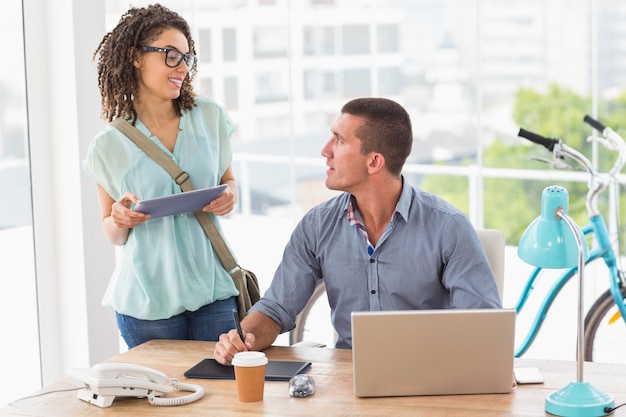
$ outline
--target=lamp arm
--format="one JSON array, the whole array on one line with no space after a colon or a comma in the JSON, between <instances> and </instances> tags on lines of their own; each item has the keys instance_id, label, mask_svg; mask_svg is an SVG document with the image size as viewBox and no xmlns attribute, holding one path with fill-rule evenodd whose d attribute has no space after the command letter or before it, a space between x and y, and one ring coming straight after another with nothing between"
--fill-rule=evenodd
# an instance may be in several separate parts
<instances>
[{"instance_id":1,"label":"lamp arm","mask_svg":"<svg viewBox=\"0 0 626 417\"><path fill-rule=\"evenodd\" d=\"M584 351L584 330L583 313L584 304L583 299L584 291L584 275L585 259L583 243L581 235L578 232L578 227L574 220L564 212L562 208L556 211L556 215L562 219L568 226L575 238L578 250L578 276L579 278L578 293L577 326L577 381L582 383L583 379Z\"/></svg>"}]
</instances>

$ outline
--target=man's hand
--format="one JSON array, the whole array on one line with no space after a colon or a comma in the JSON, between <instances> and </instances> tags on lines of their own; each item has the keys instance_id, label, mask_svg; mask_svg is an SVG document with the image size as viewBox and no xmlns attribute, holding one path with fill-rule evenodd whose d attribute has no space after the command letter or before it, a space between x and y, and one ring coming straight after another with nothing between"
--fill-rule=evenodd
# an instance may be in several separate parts
<instances>
[{"instance_id":1,"label":"man's hand","mask_svg":"<svg viewBox=\"0 0 626 417\"><path fill-rule=\"evenodd\" d=\"M233 358L236 353L249 350L263 351L273 343L280 332L280 326L269 317L262 313L253 310L240 322L245 343L243 342L236 329L232 329L227 333L220 335L219 340L214 349L214 358L220 363L224 365L230 365Z\"/></svg>"},{"instance_id":2,"label":"man's hand","mask_svg":"<svg viewBox=\"0 0 626 417\"><path fill-rule=\"evenodd\" d=\"M223 365L230 365L235 354L244 351L253 350L255 338L254 334L250 333L243 333L246 341L245 344L241 339L236 329L233 329L228 332L220 335L219 340L214 349L214 358Z\"/></svg>"}]
</instances>

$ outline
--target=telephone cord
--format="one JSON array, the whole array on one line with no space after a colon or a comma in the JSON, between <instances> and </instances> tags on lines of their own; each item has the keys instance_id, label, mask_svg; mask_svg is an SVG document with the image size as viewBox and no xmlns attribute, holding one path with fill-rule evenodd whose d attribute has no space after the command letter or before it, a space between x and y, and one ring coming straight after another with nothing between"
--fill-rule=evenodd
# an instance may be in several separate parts
<instances>
[{"instance_id":1,"label":"telephone cord","mask_svg":"<svg viewBox=\"0 0 626 417\"><path fill-rule=\"evenodd\" d=\"M165 398L156 397L156 396L152 394L148 396L149 403L156 406L178 406L194 402L200 399L204 396L205 392L204 388L200 385L183 383L179 382L176 378L170 378L170 385L178 391L189 391L193 393L183 397Z\"/></svg>"}]
</instances>

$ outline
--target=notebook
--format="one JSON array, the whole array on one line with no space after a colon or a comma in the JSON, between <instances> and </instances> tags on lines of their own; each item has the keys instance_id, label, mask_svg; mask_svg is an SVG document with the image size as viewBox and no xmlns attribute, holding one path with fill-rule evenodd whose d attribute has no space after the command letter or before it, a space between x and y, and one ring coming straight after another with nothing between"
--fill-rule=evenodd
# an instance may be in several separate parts
<instances>
[{"instance_id":1,"label":"notebook","mask_svg":"<svg viewBox=\"0 0 626 417\"><path fill-rule=\"evenodd\" d=\"M352 318L354 394L359 397L435 395L505 393L512 391L514 354L515 311L510 309L481 309L469 310L447 309L443 310L422 310L375 312L352 312Z\"/></svg>"},{"instance_id":2,"label":"notebook","mask_svg":"<svg viewBox=\"0 0 626 417\"><path fill-rule=\"evenodd\" d=\"M233 366L226 366L222 365L212 358L208 358L203 360L185 372L184 376L188 378L225 379L235 379ZM269 360L266 369L266 373L265 377L266 381L289 381L294 375L305 372L311 366L311 362L295 361Z\"/></svg>"}]
</instances>

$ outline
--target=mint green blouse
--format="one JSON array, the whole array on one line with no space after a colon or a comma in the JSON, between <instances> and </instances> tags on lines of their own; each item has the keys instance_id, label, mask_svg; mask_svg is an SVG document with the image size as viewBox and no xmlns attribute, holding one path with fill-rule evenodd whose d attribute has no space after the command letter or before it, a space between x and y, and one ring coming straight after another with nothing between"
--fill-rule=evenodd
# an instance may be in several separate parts
<instances>
[{"instance_id":1,"label":"mint green blouse","mask_svg":"<svg viewBox=\"0 0 626 417\"><path fill-rule=\"evenodd\" d=\"M168 318L185 311L193 311L214 301L225 299L238 294L232 280L221 264L211 244L192 212L150 220L132 229L118 256L116 266L103 299L103 305L112 307L119 313L141 319L152 320ZM224 109L208 98L196 98L197 106L190 111L184 111L180 120L180 129L173 152L168 151L139 119L135 126L150 138L188 174L195 188L203 188L217 185L232 159L230 137L236 128ZM180 188L163 168L156 163L124 135L108 124L91 142L83 166L88 175L105 189L114 200L119 200L128 190L143 200L182 192ZM221 229L217 218L212 215L217 227Z\"/></svg>"}]
</instances>

